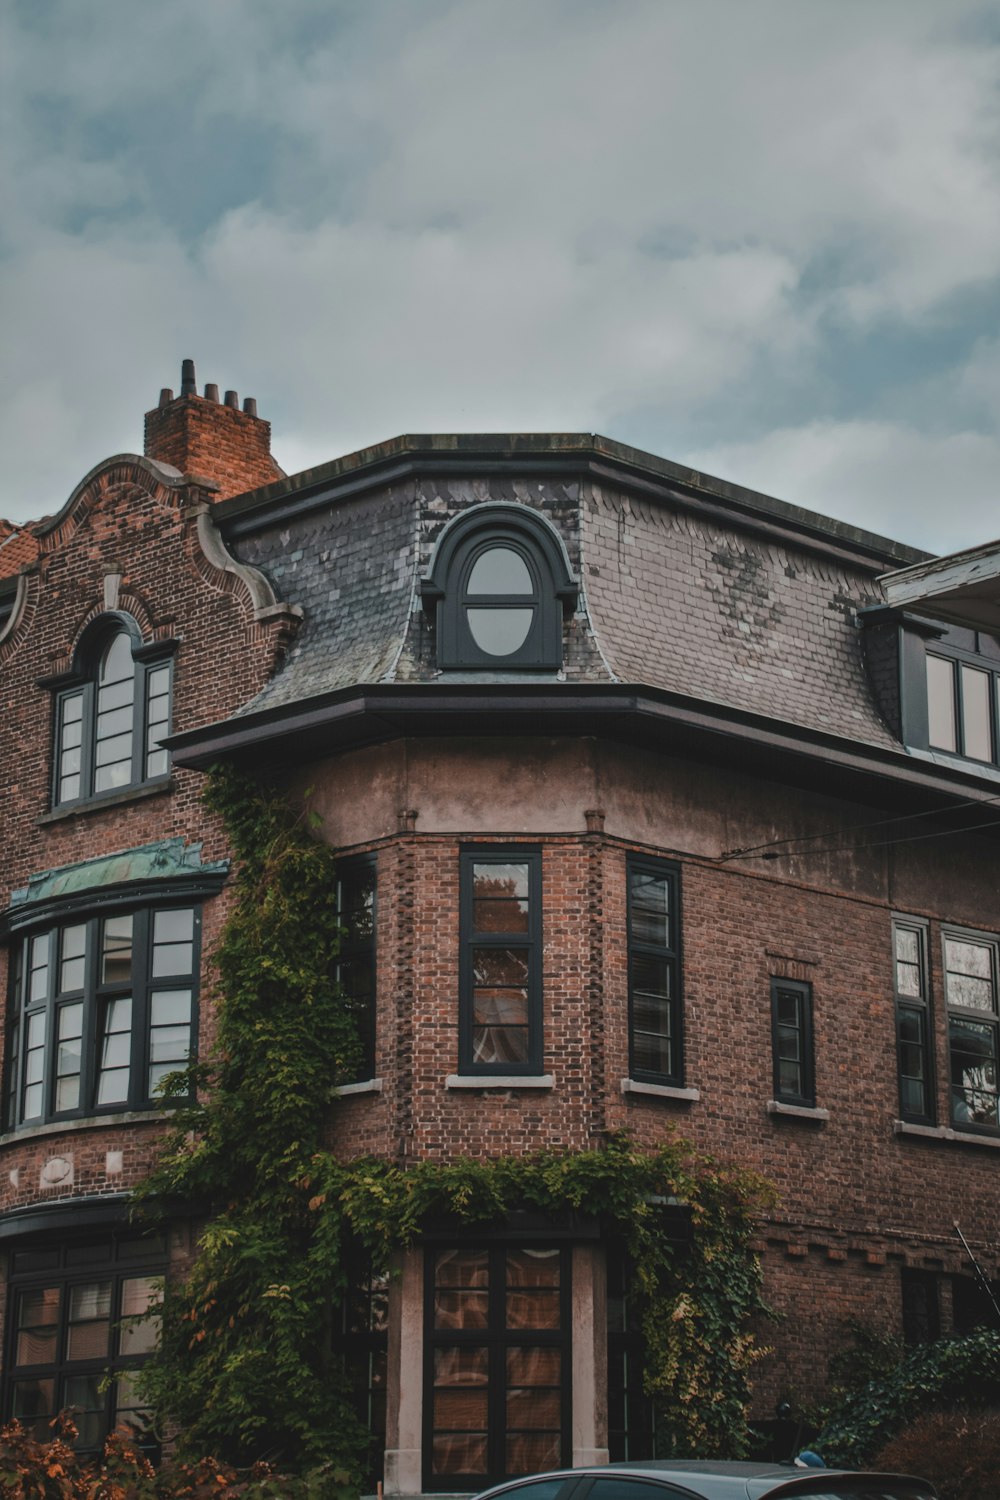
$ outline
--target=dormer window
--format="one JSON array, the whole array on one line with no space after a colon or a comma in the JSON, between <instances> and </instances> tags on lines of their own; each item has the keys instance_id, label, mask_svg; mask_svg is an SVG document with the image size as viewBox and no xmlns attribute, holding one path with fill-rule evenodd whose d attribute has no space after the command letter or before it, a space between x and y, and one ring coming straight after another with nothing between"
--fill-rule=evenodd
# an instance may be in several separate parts
<instances>
[{"instance_id":1,"label":"dormer window","mask_svg":"<svg viewBox=\"0 0 1000 1500\"><path fill-rule=\"evenodd\" d=\"M438 666L444 669L500 670L513 669L558 670L563 661L563 616L575 606L578 591L560 538L547 521L523 506L489 503L451 521L439 540L430 576L422 585L424 604L436 623Z\"/></svg>"},{"instance_id":2,"label":"dormer window","mask_svg":"<svg viewBox=\"0 0 1000 1500\"><path fill-rule=\"evenodd\" d=\"M88 634L77 653L78 668L60 681L56 702L55 756L53 798L56 807L102 796L166 776L169 756L160 741L169 732L171 695L171 663L162 646L144 647L133 621L119 615Z\"/></svg>"}]
</instances>

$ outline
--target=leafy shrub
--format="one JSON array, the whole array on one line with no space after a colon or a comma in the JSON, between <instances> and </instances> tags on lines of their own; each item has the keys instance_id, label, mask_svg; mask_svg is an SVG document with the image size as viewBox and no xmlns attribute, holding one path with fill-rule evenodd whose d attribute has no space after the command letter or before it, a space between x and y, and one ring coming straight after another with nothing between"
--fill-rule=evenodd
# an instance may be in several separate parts
<instances>
[{"instance_id":1,"label":"leafy shrub","mask_svg":"<svg viewBox=\"0 0 1000 1500\"><path fill-rule=\"evenodd\" d=\"M996 1500L1000 1470L1000 1411L986 1412L927 1412L906 1428L875 1456L875 1466L880 1469L917 1475L935 1483L943 1500Z\"/></svg>"},{"instance_id":2,"label":"leafy shrub","mask_svg":"<svg viewBox=\"0 0 1000 1500\"><path fill-rule=\"evenodd\" d=\"M298 1478L277 1474L266 1464L258 1464L245 1473L207 1458L194 1463L168 1463L158 1470L119 1433L108 1438L102 1456L80 1455L72 1445L78 1431L65 1413L54 1422L55 1437L41 1443L15 1421L0 1429L0 1494L7 1500L346 1500L357 1493L347 1483L347 1475L326 1464Z\"/></svg>"},{"instance_id":3,"label":"leafy shrub","mask_svg":"<svg viewBox=\"0 0 1000 1500\"><path fill-rule=\"evenodd\" d=\"M982 1329L966 1336L947 1338L912 1348L889 1373L871 1381L832 1411L814 1445L829 1465L865 1466L900 1430L926 1412L962 1408L977 1409L996 1405L1000 1384L1000 1330Z\"/></svg>"}]
</instances>

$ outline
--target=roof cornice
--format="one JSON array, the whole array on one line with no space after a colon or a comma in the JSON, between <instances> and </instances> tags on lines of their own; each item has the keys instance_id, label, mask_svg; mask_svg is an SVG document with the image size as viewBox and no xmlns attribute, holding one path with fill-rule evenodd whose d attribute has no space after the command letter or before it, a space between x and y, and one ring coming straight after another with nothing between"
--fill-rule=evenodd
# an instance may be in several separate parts
<instances>
[{"instance_id":1,"label":"roof cornice","mask_svg":"<svg viewBox=\"0 0 1000 1500\"><path fill-rule=\"evenodd\" d=\"M626 684L382 684L360 685L177 734L166 741L176 764L202 770L220 760L230 759L286 765L409 736L477 736L482 737L584 735L626 740L682 756L694 754L749 770L753 766L772 778L803 782L815 777L829 790L838 782L858 796L874 795L887 801L903 796L912 805L997 804L1000 781L983 775L976 767L947 764L910 755L902 746L897 750L865 745L836 735L644 685Z\"/></svg>"},{"instance_id":2,"label":"roof cornice","mask_svg":"<svg viewBox=\"0 0 1000 1500\"><path fill-rule=\"evenodd\" d=\"M235 539L377 488L419 477L458 475L476 477L527 475L610 483L654 501L668 501L731 525L747 527L785 543L806 544L848 563L885 571L886 565L903 566L927 560L925 552L594 434L561 433L557 434L452 434L400 436L215 505L212 513L225 536Z\"/></svg>"}]
</instances>

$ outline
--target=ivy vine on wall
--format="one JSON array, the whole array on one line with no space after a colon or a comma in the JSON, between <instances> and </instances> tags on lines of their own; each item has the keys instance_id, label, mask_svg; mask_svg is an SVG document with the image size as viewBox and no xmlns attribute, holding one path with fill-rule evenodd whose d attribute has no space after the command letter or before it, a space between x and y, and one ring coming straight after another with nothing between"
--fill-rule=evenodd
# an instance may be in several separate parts
<instances>
[{"instance_id":1,"label":"ivy vine on wall","mask_svg":"<svg viewBox=\"0 0 1000 1500\"><path fill-rule=\"evenodd\" d=\"M237 862L232 909L216 956L217 1044L214 1057L175 1077L176 1123L156 1167L136 1194L142 1216L191 1217L203 1226L187 1279L166 1289L160 1347L142 1373L143 1390L161 1424L178 1432L181 1453L247 1464L263 1456L302 1470L326 1462L359 1473L368 1438L354 1414L348 1380L337 1358L336 1319L340 1300L365 1265L386 1270L395 1251L416 1241L423 1221L444 1216L485 1227L517 1209L598 1216L607 1235L619 1237L634 1261L647 1348L646 1385L657 1404L660 1438L675 1455L737 1455L745 1448L749 1372L760 1351L747 1325L761 1308L759 1267L750 1244L757 1214L769 1196L761 1179L725 1168L673 1138L649 1152L618 1135L592 1151L548 1150L517 1158L426 1160L405 1167L380 1159L340 1160L328 1144L338 1079L349 1078L358 1056L357 1030L333 979L339 932L333 897L335 854L279 795L223 767L210 776L205 802L223 817ZM680 1247L668 1228L678 1202L688 1207L691 1243Z\"/></svg>"}]
</instances>

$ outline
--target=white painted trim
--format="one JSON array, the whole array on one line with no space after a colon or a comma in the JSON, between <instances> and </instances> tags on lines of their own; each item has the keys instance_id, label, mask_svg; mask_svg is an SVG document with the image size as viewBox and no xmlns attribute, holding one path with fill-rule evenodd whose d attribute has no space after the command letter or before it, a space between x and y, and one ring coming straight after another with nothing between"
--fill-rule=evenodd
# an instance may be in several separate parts
<instances>
[{"instance_id":1,"label":"white painted trim","mask_svg":"<svg viewBox=\"0 0 1000 1500\"><path fill-rule=\"evenodd\" d=\"M348 1084L338 1085L336 1092L338 1097L371 1093L381 1093L383 1089L383 1080L379 1077Z\"/></svg>"},{"instance_id":2,"label":"white painted trim","mask_svg":"<svg viewBox=\"0 0 1000 1500\"><path fill-rule=\"evenodd\" d=\"M926 1126L900 1120L893 1120L893 1131L896 1136L911 1136L986 1147L993 1149L1000 1149L1000 1137L988 1136L941 1126Z\"/></svg>"},{"instance_id":3,"label":"white painted trim","mask_svg":"<svg viewBox=\"0 0 1000 1500\"><path fill-rule=\"evenodd\" d=\"M694 1102L700 1099L700 1090L693 1087L688 1088L646 1083L626 1078L621 1080L621 1092L626 1095L633 1094L652 1096L684 1102Z\"/></svg>"},{"instance_id":4,"label":"white painted trim","mask_svg":"<svg viewBox=\"0 0 1000 1500\"><path fill-rule=\"evenodd\" d=\"M766 1105L767 1114L785 1116L820 1122L828 1120L831 1113L825 1109L814 1107L797 1106L775 1100L769 1100Z\"/></svg>"}]
</instances>

